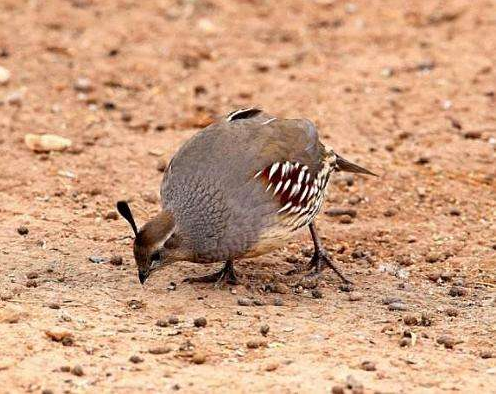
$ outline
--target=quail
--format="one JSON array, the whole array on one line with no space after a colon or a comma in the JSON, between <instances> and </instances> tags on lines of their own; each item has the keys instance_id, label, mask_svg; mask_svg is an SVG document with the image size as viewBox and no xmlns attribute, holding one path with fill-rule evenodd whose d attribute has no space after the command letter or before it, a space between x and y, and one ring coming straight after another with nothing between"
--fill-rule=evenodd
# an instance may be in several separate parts
<instances>
[{"instance_id":1,"label":"quail","mask_svg":"<svg viewBox=\"0 0 496 394\"><path fill-rule=\"evenodd\" d=\"M368 170L343 158L321 143L315 125L307 119L279 119L257 108L236 110L202 130L184 144L174 156L164 174L160 190L162 211L138 230L129 206L124 200L117 203L118 212L129 222L135 235L133 250L138 269L139 280L143 284L152 272L177 261L188 261L203 264L217 262L225 262L221 271L205 276L185 279L190 282L218 282L223 280L235 285L238 281L233 267L234 260L262 255L281 247L300 230L308 226L314 245L314 253L309 264L310 275L319 275L323 267L330 266L343 281L347 282L324 248L315 228L314 220L322 206L331 174L338 171L375 175Z\"/></svg>"}]
</instances>

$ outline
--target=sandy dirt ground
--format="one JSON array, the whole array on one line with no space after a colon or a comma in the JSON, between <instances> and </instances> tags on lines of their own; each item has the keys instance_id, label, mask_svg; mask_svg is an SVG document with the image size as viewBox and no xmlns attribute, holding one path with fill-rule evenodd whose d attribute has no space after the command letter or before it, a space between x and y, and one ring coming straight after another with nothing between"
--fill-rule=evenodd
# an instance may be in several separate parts
<instances>
[{"instance_id":1,"label":"sandy dirt ground","mask_svg":"<svg viewBox=\"0 0 496 394\"><path fill-rule=\"evenodd\" d=\"M488 393L496 391L496 138L496 2L489 0L455 1L221 0L1 0L0 5L0 393L131 393L138 392L231 393ZM159 210L160 168L188 138L216 118L234 109L255 104L280 117L306 117L315 121L325 144L380 174L380 178L336 176L317 224L326 246L355 286L347 288L328 270L315 290L299 286L301 275L285 276L285 272L306 262L312 245L308 234L267 256L235 263L243 283L236 287L182 284L183 277L211 272L216 267L183 263L170 266L140 286L132 256L130 228L114 211L117 199L130 200L140 225ZM74 144L64 152L34 153L23 142L26 134L52 133L71 139ZM349 209L351 216L332 216L335 208Z\"/></svg>"}]
</instances>

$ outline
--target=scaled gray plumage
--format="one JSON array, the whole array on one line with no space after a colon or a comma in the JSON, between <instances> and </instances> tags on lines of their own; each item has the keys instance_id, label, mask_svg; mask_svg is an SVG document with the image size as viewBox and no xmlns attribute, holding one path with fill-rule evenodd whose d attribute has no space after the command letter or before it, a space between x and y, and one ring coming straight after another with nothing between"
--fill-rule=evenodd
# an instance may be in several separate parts
<instances>
[{"instance_id":1,"label":"scaled gray plumage","mask_svg":"<svg viewBox=\"0 0 496 394\"><path fill-rule=\"evenodd\" d=\"M169 260L185 259L200 263L227 262L222 272L199 279L218 279L227 275L233 280L232 260L256 256L281 247L298 230L309 224L316 250L311 265L318 273L325 262L344 279L335 267L321 245L312 221L321 208L332 172L341 170L369 174L373 173L345 160L330 149L326 150L319 140L316 128L311 121L304 119L278 119L258 109L237 110L201 131L183 145L174 156L165 172L161 187L161 196L163 213L136 232L135 253L142 281L154 270ZM127 205L121 203L119 210L133 226L134 221Z\"/></svg>"}]
</instances>

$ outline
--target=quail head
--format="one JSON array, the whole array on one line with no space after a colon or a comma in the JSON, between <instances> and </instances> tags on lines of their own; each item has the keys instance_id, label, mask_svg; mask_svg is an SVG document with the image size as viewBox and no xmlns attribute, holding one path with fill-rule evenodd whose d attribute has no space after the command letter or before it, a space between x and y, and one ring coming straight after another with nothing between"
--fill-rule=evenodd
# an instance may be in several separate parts
<instances>
[{"instance_id":1,"label":"quail head","mask_svg":"<svg viewBox=\"0 0 496 394\"><path fill-rule=\"evenodd\" d=\"M162 212L138 230L128 204L122 200L117 203L118 212L130 223L135 235L134 252L140 282L144 283L151 273L175 261L189 261L203 264L221 261L225 263L221 271L203 277L186 279L191 282L212 282L224 280L230 283L237 283L233 265L234 260L261 255L283 246L296 232L308 226L314 243L314 253L309 266L313 275L318 275L324 266L332 268L343 281L347 281L334 264L322 245L313 222L322 206L331 174L338 171L375 175L366 169L348 161L323 145L319 140L317 129L311 121L304 119L279 119L256 108L236 110L199 132L179 149L165 171L160 190L162 207Z\"/></svg>"}]
</instances>

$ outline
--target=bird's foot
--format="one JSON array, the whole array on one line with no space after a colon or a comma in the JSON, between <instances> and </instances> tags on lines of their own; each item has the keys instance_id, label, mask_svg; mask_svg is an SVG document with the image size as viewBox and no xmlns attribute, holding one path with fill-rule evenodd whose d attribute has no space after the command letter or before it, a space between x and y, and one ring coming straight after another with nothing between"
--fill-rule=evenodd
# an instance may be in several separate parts
<instances>
[{"instance_id":1,"label":"bird's foot","mask_svg":"<svg viewBox=\"0 0 496 394\"><path fill-rule=\"evenodd\" d=\"M310 260L308 268L312 271L304 277L309 280L314 281L319 278L323 267L327 266L333 270L345 284L352 284L352 282L345 277L337 267L334 263L332 259L325 250L316 250L311 260Z\"/></svg>"},{"instance_id":2,"label":"bird's foot","mask_svg":"<svg viewBox=\"0 0 496 394\"><path fill-rule=\"evenodd\" d=\"M182 282L193 283L215 283L218 287L224 280L227 284L234 285L239 284L232 262L226 262L221 270L217 272L203 276L199 277L191 277L187 278Z\"/></svg>"}]
</instances>

